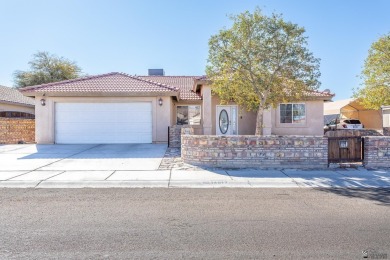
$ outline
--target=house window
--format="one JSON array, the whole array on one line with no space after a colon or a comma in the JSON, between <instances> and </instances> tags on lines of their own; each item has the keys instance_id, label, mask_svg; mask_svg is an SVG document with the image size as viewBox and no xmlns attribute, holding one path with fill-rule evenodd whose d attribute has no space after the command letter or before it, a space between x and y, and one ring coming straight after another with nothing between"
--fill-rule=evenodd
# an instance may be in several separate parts
<instances>
[{"instance_id":1,"label":"house window","mask_svg":"<svg viewBox=\"0 0 390 260\"><path fill-rule=\"evenodd\" d=\"M280 123L285 123L304 124L306 121L306 113L305 104L297 103L290 103L288 104L280 104Z\"/></svg>"},{"instance_id":2,"label":"house window","mask_svg":"<svg viewBox=\"0 0 390 260\"><path fill-rule=\"evenodd\" d=\"M188 106L177 106L177 125L200 125L201 121L201 106L197 105L190 105Z\"/></svg>"},{"instance_id":3,"label":"house window","mask_svg":"<svg viewBox=\"0 0 390 260\"><path fill-rule=\"evenodd\" d=\"M0 112L0 117L11 118L19 118L34 119L35 117L35 115L29 113L13 111L4 111Z\"/></svg>"}]
</instances>

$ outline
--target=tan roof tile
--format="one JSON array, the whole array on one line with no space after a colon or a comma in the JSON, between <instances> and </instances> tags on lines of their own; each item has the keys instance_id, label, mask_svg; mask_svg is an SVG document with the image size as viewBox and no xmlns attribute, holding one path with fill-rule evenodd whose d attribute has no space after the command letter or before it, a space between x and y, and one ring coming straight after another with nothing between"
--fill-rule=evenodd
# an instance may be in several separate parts
<instances>
[{"instance_id":1,"label":"tan roof tile","mask_svg":"<svg viewBox=\"0 0 390 260\"><path fill-rule=\"evenodd\" d=\"M34 106L34 99L27 97L24 96L18 89L2 86L0 86L0 102L6 102L19 104L31 106Z\"/></svg>"},{"instance_id":2,"label":"tan roof tile","mask_svg":"<svg viewBox=\"0 0 390 260\"><path fill-rule=\"evenodd\" d=\"M328 91L320 91L314 90L312 91L307 91L305 94L305 96L310 97L319 97L330 98L335 96L335 94ZM207 76L205 75L203 76L199 76L194 79L197 81L209 81L211 82Z\"/></svg>"},{"instance_id":3,"label":"tan roof tile","mask_svg":"<svg viewBox=\"0 0 390 260\"><path fill-rule=\"evenodd\" d=\"M81 78L33 86L22 88L21 91L28 92L57 92L88 93L92 93L96 92L111 93L144 92L178 92L179 90L177 87L158 82L153 81L135 76L133 76L123 73L114 72L112 73L104 74L93 76L89 76Z\"/></svg>"},{"instance_id":4,"label":"tan roof tile","mask_svg":"<svg viewBox=\"0 0 390 260\"><path fill-rule=\"evenodd\" d=\"M182 100L194 101L201 100L200 94L193 91L194 82L197 81L207 80L207 76L133 76L123 73L114 72L106 74L91 76L58 82L22 88L21 91L28 92L40 92L75 93L149 93L153 93L170 92L179 94L179 99ZM335 95L328 92L314 91L307 93L307 96L316 97L332 97Z\"/></svg>"},{"instance_id":5,"label":"tan roof tile","mask_svg":"<svg viewBox=\"0 0 390 260\"><path fill-rule=\"evenodd\" d=\"M201 100L201 98L199 94L192 91L195 79L199 78L199 76L138 76L141 78L165 84L176 87L180 89L180 99L183 100L188 100L190 101Z\"/></svg>"},{"instance_id":6,"label":"tan roof tile","mask_svg":"<svg viewBox=\"0 0 390 260\"><path fill-rule=\"evenodd\" d=\"M333 97L336 95L333 93L328 92L330 91L311 91L306 93L307 96L316 97Z\"/></svg>"}]
</instances>

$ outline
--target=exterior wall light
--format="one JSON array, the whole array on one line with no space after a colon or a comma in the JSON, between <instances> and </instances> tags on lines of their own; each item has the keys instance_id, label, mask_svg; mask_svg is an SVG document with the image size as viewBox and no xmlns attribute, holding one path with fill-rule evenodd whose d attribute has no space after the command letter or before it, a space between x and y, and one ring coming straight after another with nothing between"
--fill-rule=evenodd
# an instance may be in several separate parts
<instances>
[{"instance_id":1,"label":"exterior wall light","mask_svg":"<svg viewBox=\"0 0 390 260\"><path fill-rule=\"evenodd\" d=\"M161 97L160 97L158 101L160 107L161 106L163 105L163 101Z\"/></svg>"},{"instance_id":2,"label":"exterior wall light","mask_svg":"<svg viewBox=\"0 0 390 260\"><path fill-rule=\"evenodd\" d=\"M46 101L43 97L40 101L41 105L44 106L46 105Z\"/></svg>"}]
</instances>

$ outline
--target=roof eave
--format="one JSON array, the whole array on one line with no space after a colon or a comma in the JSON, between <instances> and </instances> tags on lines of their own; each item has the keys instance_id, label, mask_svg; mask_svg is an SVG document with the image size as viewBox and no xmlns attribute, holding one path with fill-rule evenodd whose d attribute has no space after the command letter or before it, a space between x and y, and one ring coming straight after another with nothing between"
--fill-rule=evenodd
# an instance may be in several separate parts
<instances>
[{"instance_id":1,"label":"roof eave","mask_svg":"<svg viewBox=\"0 0 390 260\"><path fill-rule=\"evenodd\" d=\"M194 80L193 89L191 89L195 92L196 92L200 91L200 87L204 85L211 85L212 81L208 79L196 79Z\"/></svg>"},{"instance_id":2,"label":"roof eave","mask_svg":"<svg viewBox=\"0 0 390 260\"><path fill-rule=\"evenodd\" d=\"M129 97L133 96L136 97L147 96L145 97L158 96L179 96L179 94L180 93L171 91L169 92L163 91L165 92L61 92L39 91L31 91L29 92L24 92L22 93L26 96L41 96L45 95L47 97L51 96L53 97L57 96L66 97L75 97L79 96L98 97L108 96L115 97L122 97L124 96Z\"/></svg>"},{"instance_id":3,"label":"roof eave","mask_svg":"<svg viewBox=\"0 0 390 260\"><path fill-rule=\"evenodd\" d=\"M311 100L318 100L327 101L331 101L334 96L334 95L330 96L313 96L307 97Z\"/></svg>"},{"instance_id":4,"label":"roof eave","mask_svg":"<svg viewBox=\"0 0 390 260\"><path fill-rule=\"evenodd\" d=\"M0 100L0 103L13 105L17 105L26 107L30 107L32 108L36 106L32 104L27 104L23 103L15 102L3 100Z\"/></svg>"}]
</instances>

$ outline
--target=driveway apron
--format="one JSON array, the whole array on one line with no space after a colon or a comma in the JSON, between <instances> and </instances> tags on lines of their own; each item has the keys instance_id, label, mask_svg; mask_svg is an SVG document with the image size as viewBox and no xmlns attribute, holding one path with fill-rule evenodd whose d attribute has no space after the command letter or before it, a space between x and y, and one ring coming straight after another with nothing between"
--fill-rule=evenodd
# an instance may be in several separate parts
<instances>
[{"instance_id":1,"label":"driveway apron","mask_svg":"<svg viewBox=\"0 0 390 260\"><path fill-rule=\"evenodd\" d=\"M88 170L93 171L104 170L108 171L123 170L157 170L166 151L166 145L162 144L109 144L105 145L34 145L12 146L0 146L0 172L10 172L19 171L19 173L39 170L40 171L79 171Z\"/></svg>"}]
</instances>

